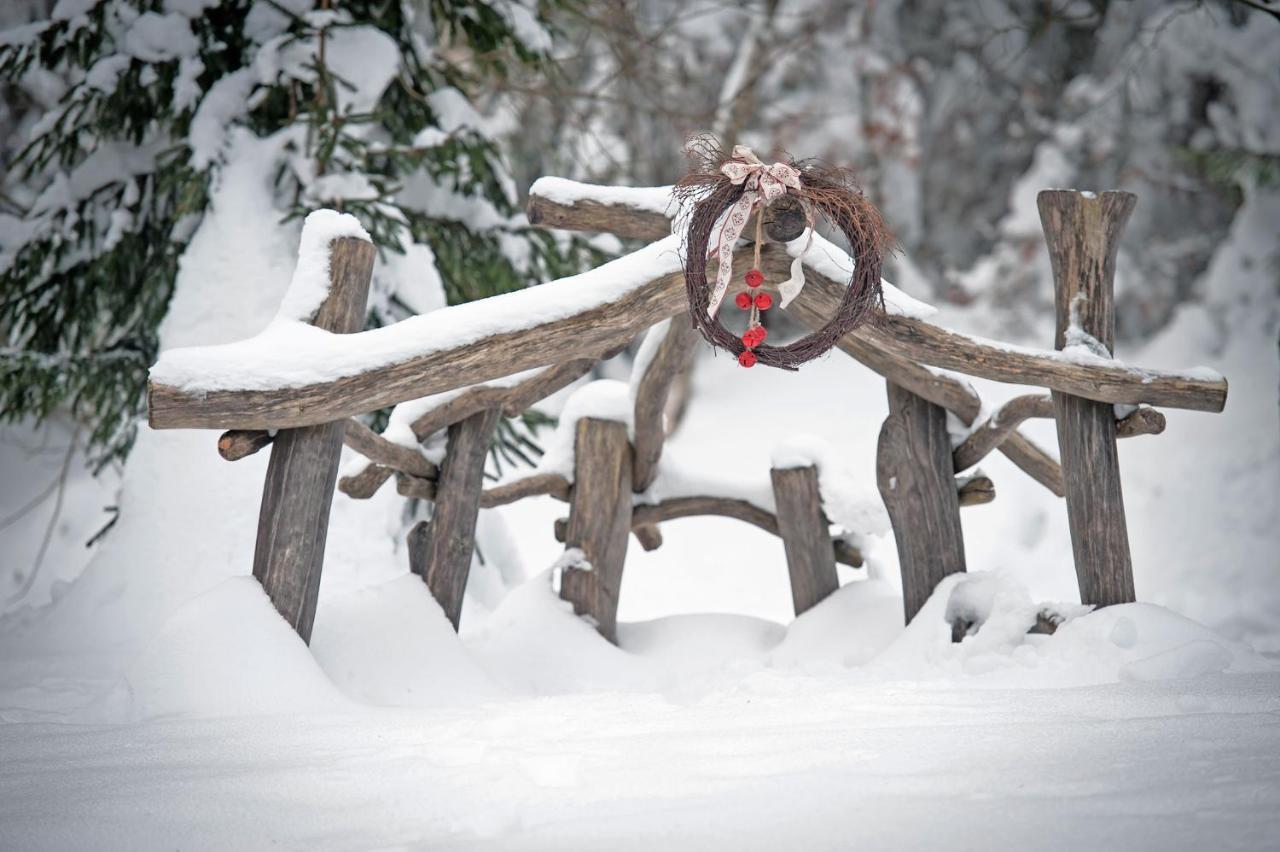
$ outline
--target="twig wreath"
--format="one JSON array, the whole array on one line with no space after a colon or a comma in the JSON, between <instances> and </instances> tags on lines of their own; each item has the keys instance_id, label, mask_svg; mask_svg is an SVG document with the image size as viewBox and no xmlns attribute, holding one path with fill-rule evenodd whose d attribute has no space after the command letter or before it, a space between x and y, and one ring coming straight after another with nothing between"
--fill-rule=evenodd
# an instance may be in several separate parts
<instances>
[{"instance_id":1,"label":"twig wreath","mask_svg":"<svg viewBox=\"0 0 1280 852\"><path fill-rule=\"evenodd\" d=\"M881 275L884 256L893 242L878 210L862 195L846 170L824 166L812 161L764 164L746 146L736 146L727 158L714 138L702 136L690 140L689 151L695 167L675 186L676 197L689 212L684 242L684 271L692 323L711 344L733 353L744 368L758 363L790 370L831 350L842 337L864 320L873 307L882 306ZM766 279L760 268L765 207L785 195L799 201L807 226L805 247L791 264L790 278L777 286L783 309L804 287L803 259L812 244L816 213L821 214L845 235L855 262L848 287L834 316L817 331L785 346L763 345L768 334L759 317L774 304L772 294L759 290ZM716 316L732 278L732 252L753 212L755 216L754 266L743 276L747 288L734 295L735 306L749 312L746 331L740 337L726 328ZM707 281L706 263L714 255L719 265L714 288ZM709 245L718 223L721 227L715 247Z\"/></svg>"}]
</instances>

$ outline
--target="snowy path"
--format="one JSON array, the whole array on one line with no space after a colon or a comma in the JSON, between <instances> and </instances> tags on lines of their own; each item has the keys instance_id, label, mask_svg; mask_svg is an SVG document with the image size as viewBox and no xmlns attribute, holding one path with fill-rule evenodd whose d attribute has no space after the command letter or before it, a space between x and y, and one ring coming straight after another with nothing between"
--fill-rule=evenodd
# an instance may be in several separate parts
<instances>
[{"instance_id":1,"label":"snowy path","mask_svg":"<svg viewBox=\"0 0 1280 852\"><path fill-rule=\"evenodd\" d=\"M368 712L350 716L184 720L115 728L22 724L0 726L0 846L7 848L367 848L552 849L575 848L994 848L1263 848L1280 834L1280 675L1235 675L1068 690L994 690L873 684L765 673L689 705L614 693L514 701L474 711Z\"/></svg>"}]
</instances>

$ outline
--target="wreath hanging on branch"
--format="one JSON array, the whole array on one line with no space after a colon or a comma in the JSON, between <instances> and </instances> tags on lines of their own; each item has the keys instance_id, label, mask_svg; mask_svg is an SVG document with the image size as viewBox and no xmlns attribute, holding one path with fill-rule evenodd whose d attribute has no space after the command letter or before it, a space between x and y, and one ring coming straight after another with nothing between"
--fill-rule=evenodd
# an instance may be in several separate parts
<instances>
[{"instance_id":1,"label":"wreath hanging on branch","mask_svg":"<svg viewBox=\"0 0 1280 852\"><path fill-rule=\"evenodd\" d=\"M884 256L893 242L878 210L862 195L846 170L824 166L812 161L764 164L746 146L736 146L727 158L714 138L696 136L688 146L695 167L675 186L676 197L689 212L684 240L684 269L692 323L711 344L733 353L744 368L759 363L790 370L831 350L842 337L864 320L873 307L882 306L881 275ZM803 259L812 246L816 215L821 214L845 235L855 264L847 288L835 315L822 328L786 346L764 345L768 333L760 321L761 312L773 307L773 295L760 289L766 280L760 268L765 208L785 197L799 203L806 227L804 248L791 264L789 278L776 286L784 309L804 287ZM726 329L716 316L731 284L733 250L754 212L755 216L754 264L744 275L745 288L734 295L734 305L749 312L746 331L740 336ZM711 257L718 259L714 286L707 281L706 264Z\"/></svg>"}]
</instances>

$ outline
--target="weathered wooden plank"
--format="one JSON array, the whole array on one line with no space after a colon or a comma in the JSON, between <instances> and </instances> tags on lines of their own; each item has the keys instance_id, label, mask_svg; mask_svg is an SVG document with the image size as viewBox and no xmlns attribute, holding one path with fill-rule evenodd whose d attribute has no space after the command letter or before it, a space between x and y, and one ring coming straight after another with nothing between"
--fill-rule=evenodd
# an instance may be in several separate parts
<instances>
[{"instance_id":1,"label":"weathered wooden plank","mask_svg":"<svg viewBox=\"0 0 1280 852\"><path fill-rule=\"evenodd\" d=\"M149 383L149 421L153 428L273 428L292 427L355 415L420 397L498 378L512 373L582 357L595 357L642 329L681 311L685 305L681 274L675 272L629 292L613 301L526 329L496 334L481 340L370 368L360 374L304 385L269 389L190 391L154 382ZM1220 412L1225 404L1227 381L1115 364L1080 364L1048 352L1022 347L1011 347L945 329L916 318L878 314L850 334L903 359L1010 383L1038 385L1105 402L1154 405ZM843 286L811 269L804 292L825 290L836 300ZM789 257L772 245L762 261L775 279L789 268ZM738 263L746 262L750 250L739 250Z\"/></svg>"},{"instance_id":2,"label":"weathered wooden plank","mask_svg":"<svg viewBox=\"0 0 1280 852\"><path fill-rule=\"evenodd\" d=\"M458 630L465 589L475 548L475 532L483 481L484 468L493 434L501 412L496 408L479 412L449 427L446 455L441 465L435 491L434 507L428 529L418 533L416 559L414 547L410 546L411 571L422 576L433 596L441 606L454 629Z\"/></svg>"},{"instance_id":3,"label":"weathered wooden plank","mask_svg":"<svg viewBox=\"0 0 1280 852\"><path fill-rule=\"evenodd\" d=\"M687 314L678 314L669 320L666 333L636 387L634 410L634 455L633 488L637 493L645 491L656 478L666 434L664 414L668 395L675 379L690 361L699 335L692 325Z\"/></svg>"},{"instance_id":4,"label":"weathered wooden plank","mask_svg":"<svg viewBox=\"0 0 1280 852\"><path fill-rule=\"evenodd\" d=\"M1067 489L1066 501L1081 602L1101 606L1136 600L1117 452L1115 415L1112 406L1055 388L1053 395L1061 461ZM1114 346L1113 280L1120 235L1136 203L1136 196L1123 192L1085 193L1067 190L1050 190L1039 193L1037 200L1054 276L1056 325L1055 346L1063 349L1070 333L1087 335L1111 353Z\"/></svg>"},{"instance_id":5,"label":"weathered wooden plank","mask_svg":"<svg viewBox=\"0 0 1280 852\"><path fill-rule=\"evenodd\" d=\"M655 241L671 234L671 220L667 215L638 207L615 204L607 204L588 199L581 199L570 205L553 202L543 196L531 192L526 211L529 224L549 228L580 231L597 231L611 233L622 238Z\"/></svg>"},{"instance_id":6,"label":"weathered wooden plank","mask_svg":"<svg viewBox=\"0 0 1280 852\"><path fill-rule=\"evenodd\" d=\"M1115 366L1100 367L1069 364L1042 352L1023 347L1008 348L994 342L944 329L925 320L883 315L853 334L875 347L885 349L913 361L1006 382L1045 386L1108 402L1137 404L1141 403L1219 412L1224 407L1227 388L1225 380L1194 380L1178 374ZM617 233L613 228L628 228L635 214L623 205L598 205L613 207L608 211L586 208L565 216L555 227ZM766 272L772 280L784 280L790 259L770 245L765 255L774 266ZM821 288L844 288L845 283L833 281L810 267L806 267L806 293L815 283ZM533 193L530 200L550 217L552 208L563 205ZM1143 387L1144 378L1150 378L1150 387Z\"/></svg>"},{"instance_id":7,"label":"weathered wooden plank","mask_svg":"<svg viewBox=\"0 0 1280 852\"><path fill-rule=\"evenodd\" d=\"M855 334L850 334L838 341L839 348L888 380L954 413L966 425L971 425L981 411L981 400L969 384L948 374L938 372L872 345ZM997 449L1029 475L1060 498L1064 493L1060 469L1056 460L1041 448L1015 431ZM825 323L838 304L839 292L829 287L806 287L788 310L814 329Z\"/></svg>"},{"instance_id":8,"label":"weathered wooden plank","mask_svg":"<svg viewBox=\"0 0 1280 852\"><path fill-rule=\"evenodd\" d=\"M965 571L966 564L952 454L944 409L890 382L888 386L889 412L880 434L877 458L877 482L894 530L902 578L905 616L909 623L942 579L952 573Z\"/></svg>"},{"instance_id":9,"label":"weathered wooden plank","mask_svg":"<svg viewBox=\"0 0 1280 852\"><path fill-rule=\"evenodd\" d=\"M254 556L253 572L278 610L305 641L309 641L314 620L326 541L328 521L346 424L339 420L280 432L275 439L264 484ZM353 333L363 327L368 291L376 250L369 241L342 237L330 243L330 291L313 320L314 325L336 333Z\"/></svg>"},{"instance_id":10,"label":"weathered wooden plank","mask_svg":"<svg viewBox=\"0 0 1280 852\"><path fill-rule=\"evenodd\" d=\"M810 466L799 468L774 468L770 471L777 513L777 523L784 547L787 562L795 614L799 616L837 590L839 585L827 518L822 508L817 467Z\"/></svg>"},{"instance_id":11,"label":"weathered wooden plank","mask_svg":"<svg viewBox=\"0 0 1280 852\"><path fill-rule=\"evenodd\" d=\"M681 272L674 272L631 290L610 301L540 324L489 336L477 341L437 350L354 375L304 385L258 390L189 391L155 382L149 382L149 421L154 428L272 428L291 427L357 415L425 396L490 381L518 372L584 358L599 358L627 342L641 330L684 310L687 304ZM752 250L746 248L736 253L738 263L747 262Z\"/></svg>"},{"instance_id":12,"label":"weathered wooden plank","mask_svg":"<svg viewBox=\"0 0 1280 852\"><path fill-rule=\"evenodd\" d=\"M616 619L620 586L632 519L632 473L631 450L626 424L585 417L577 422L575 440L575 473L566 538L567 547L581 549L591 570L569 567L562 572L560 596L573 604L575 612L590 617L601 634L611 641L616 641Z\"/></svg>"}]
</instances>

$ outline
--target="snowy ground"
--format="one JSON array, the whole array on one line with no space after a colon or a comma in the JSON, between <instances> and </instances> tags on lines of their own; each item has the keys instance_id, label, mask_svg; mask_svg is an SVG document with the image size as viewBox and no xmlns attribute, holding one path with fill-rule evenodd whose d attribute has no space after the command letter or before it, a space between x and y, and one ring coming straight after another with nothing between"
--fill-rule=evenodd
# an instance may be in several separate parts
<instances>
[{"instance_id":1,"label":"snowy ground","mask_svg":"<svg viewBox=\"0 0 1280 852\"><path fill-rule=\"evenodd\" d=\"M488 561L474 569L459 639L404 562L400 500L388 488L373 501L336 500L313 646L301 645L248 576L265 454L229 465L215 455L212 433L143 432L123 480L120 523L85 562L70 546L101 527L102 484L75 479L66 520L30 596L0 619L0 848L635 848L1268 848L1280 828L1280 634L1276 487L1280 481L1274 272L1256 256L1278 215L1273 202L1252 207L1206 278L1202 305L1185 309L1168 332L1125 360L1159 367L1215 366L1232 380L1223 415L1170 412L1166 434L1123 442L1121 456L1140 603L1076 617L1050 638L1024 634L1039 604L1076 598L1063 504L996 455L982 466L997 484L996 502L963 511L970 577L947 580L911 627L903 629L892 539L867 536L868 568L841 571L841 592L793 623L781 543L736 521L688 519L664 525L665 546L651 554L632 547L621 597L621 649L609 645L556 601L547 571L559 552L550 528L565 506L539 499L481 514L480 540ZM703 357L691 414L666 456L688 476L732 480L745 493L765 488L774 445L802 430L831 442L850 500L873 497L874 440L885 411L883 382L839 354L790 375ZM258 202L235 181L193 243L165 331L166 346L233 340L253 334L275 313L295 248L248 213ZM40 488L50 463L34 467L4 448L5 513ZM0 532L7 573L24 564L41 538L35 515ZM979 633L953 646L943 612L960 599L986 617ZM957 312L943 322L983 332L982 318ZM983 383L978 389L993 404L1019 389ZM232 298L196 274L238 284L245 298ZM1037 423L1031 434L1053 448L1052 427Z\"/></svg>"}]
</instances>

